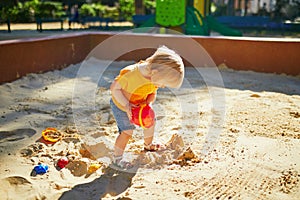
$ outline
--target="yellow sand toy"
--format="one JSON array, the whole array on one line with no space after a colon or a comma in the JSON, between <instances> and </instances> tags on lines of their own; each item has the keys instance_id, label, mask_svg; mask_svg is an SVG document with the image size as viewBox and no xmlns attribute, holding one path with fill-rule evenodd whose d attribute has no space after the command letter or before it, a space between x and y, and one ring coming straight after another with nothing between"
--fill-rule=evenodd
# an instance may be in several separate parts
<instances>
[{"instance_id":1,"label":"yellow sand toy","mask_svg":"<svg viewBox=\"0 0 300 200\"><path fill-rule=\"evenodd\" d=\"M51 142L55 142L59 141L62 137L62 133L55 128L46 128L46 129L42 131L42 136L44 140Z\"/></svg>"}]
</instances>

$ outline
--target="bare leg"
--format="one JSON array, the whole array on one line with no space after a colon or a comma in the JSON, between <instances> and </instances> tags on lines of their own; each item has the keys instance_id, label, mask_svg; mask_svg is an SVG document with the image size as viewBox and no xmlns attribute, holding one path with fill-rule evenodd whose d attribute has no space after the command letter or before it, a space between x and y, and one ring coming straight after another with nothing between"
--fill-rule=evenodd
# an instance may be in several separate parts
<instances>
[{"instance_id":1,"label":"bare leg","mask_svg":"<svg viewBox=\"0 0 300 200\"><path fill-rule=\"evenodd\" d=\"M128 131L124 131L120 133L115 142L114 151L114 156L122 156L124 152L124 150L128 142L132 135L133 131L134 130L126 130Z\"/></svg>"},{"instance_id":2,"label":"bare leg","mask_svg":"<svg viewBox=\"0 0 300 200\"><path fill-rule=\"evenodd\" d=\"M154 133L155 127L155 122L154 125L151 127L147 129L144 129L144 143L147 145L151 144L153 140Z\"/></svg>"},{"instance_id":3,"label":"bare leg","mask_svg":"<svg viewBox=\"0 0 300 200\"><path fill-rule=\"evenodd\" d=\"M155 123L153 126L147 129L144 129L144 150L151 151L156 151L165 149L165 146L161 144L152 143L153 141L155 127Z\"/></svg>"}]
</instances>

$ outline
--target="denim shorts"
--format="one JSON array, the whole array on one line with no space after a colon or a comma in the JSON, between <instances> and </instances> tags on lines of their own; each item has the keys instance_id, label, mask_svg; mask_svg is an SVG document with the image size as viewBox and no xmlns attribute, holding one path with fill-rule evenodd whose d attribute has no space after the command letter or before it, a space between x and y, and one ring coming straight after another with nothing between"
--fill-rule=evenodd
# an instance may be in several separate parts
<instances>
[{"instance_id":1,"label":"denim shorts","mask_svg":"<svg viewBox=\"0 0 300 200\"><path fill-rule=\"evenodd\" d=\"M110 105L112 109L113 114L118 126L119 132L120 134L123 131L130 130L134 130L136 127L130 121L127 115L127 113L118 108L112 100L111 98L110 103Z\"/></svg>"}]
</instances>

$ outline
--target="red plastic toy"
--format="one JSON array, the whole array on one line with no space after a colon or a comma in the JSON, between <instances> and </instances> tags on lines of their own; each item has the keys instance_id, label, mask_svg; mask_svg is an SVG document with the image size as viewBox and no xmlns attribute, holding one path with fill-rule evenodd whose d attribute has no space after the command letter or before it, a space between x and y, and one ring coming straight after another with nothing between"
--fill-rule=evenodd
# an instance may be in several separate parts
<instances>
[{"instance_id":1,"label":"red plastic toy","mask_svg":"<svg viewBox=\"0 0 300 200\"><path fill-rule=\"evenodd\" d=\"M63 168L69 163L69 161L67 157L63 157L59 159L57 163L57 166L62 169Z\"/></svg>"},{"instance_id":2,"label":"red plastic toy","mask_svg":"<svg viewBox=\"0 0 300 200\"><path fill-rule=\"evenodd\" d=\"M148 128L149 128L154 125L155 119L155 114L153 109L147 104L148 105L143 105L139 107L133 108L132 109L132 117L131 122L139 126L140 126L145 129Z\"/></svg>"}]
</instances>

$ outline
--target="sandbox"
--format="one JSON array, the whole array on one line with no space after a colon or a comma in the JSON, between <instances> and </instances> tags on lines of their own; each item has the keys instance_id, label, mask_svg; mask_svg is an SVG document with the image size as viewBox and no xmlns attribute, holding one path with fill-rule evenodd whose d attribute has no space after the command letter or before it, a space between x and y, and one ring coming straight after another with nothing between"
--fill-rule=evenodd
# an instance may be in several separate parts
<instances>
[{"instance_id":1,"label":"sandbox","mask_svg":"<svg viewBox=\"0 0 300 200\"><path fill-rule=\"evenodd\" d=\"M112 36L111 34L87 34L64 37L1 42L0 52L1 61L0 110L1 115L0 128L0 195L5 199L208 199L298 199L300 195L299 177L300 171L300 95L299 62L296 58L299 51L299 41L266 41L250 39L218 38L194 37L196 41L201 43L210 54L217 66L192 66L186 67L185 82L179 90L162 89L158 91L158 97L154 105L157 117L157 125L155 139L167 145L169 150L161 152L146 152L142 151L143 139L142 131L139 127L128 145L126 155L132 158L137 167L127 172L113 168L110 164L114 141L118 134L117 128L109 106L110 92L109 88L110 84L121 68L138 60L143 59L154 51L150 48L130 52L111 60L114 51L121 52L123 47L112 46L104 55L86 57L96 44ZM185 43L185 36L156 36L124 34L124 44L146 40L150 43L157 41ZM55 127L65 136L55 143L48 143L42 140L42 131L48 127ZM39 163L48 164L49 170L46 174L32 175L32 169ZM57 168L57 161L63 156L68 156L71 161L70 165L62 169ZM223 84L208 84L205 78L217 80L214 75L220 75ZM204 77L211 67L219 73ZM193 55L185 63L193 65ZM260 55L268 49L275 53ZM92 75L99 73L103 69L100 77ZM79 73L83 67L87 73ZM18 45L26 45L24 49Z\"/></svg>"}]
</instances>

